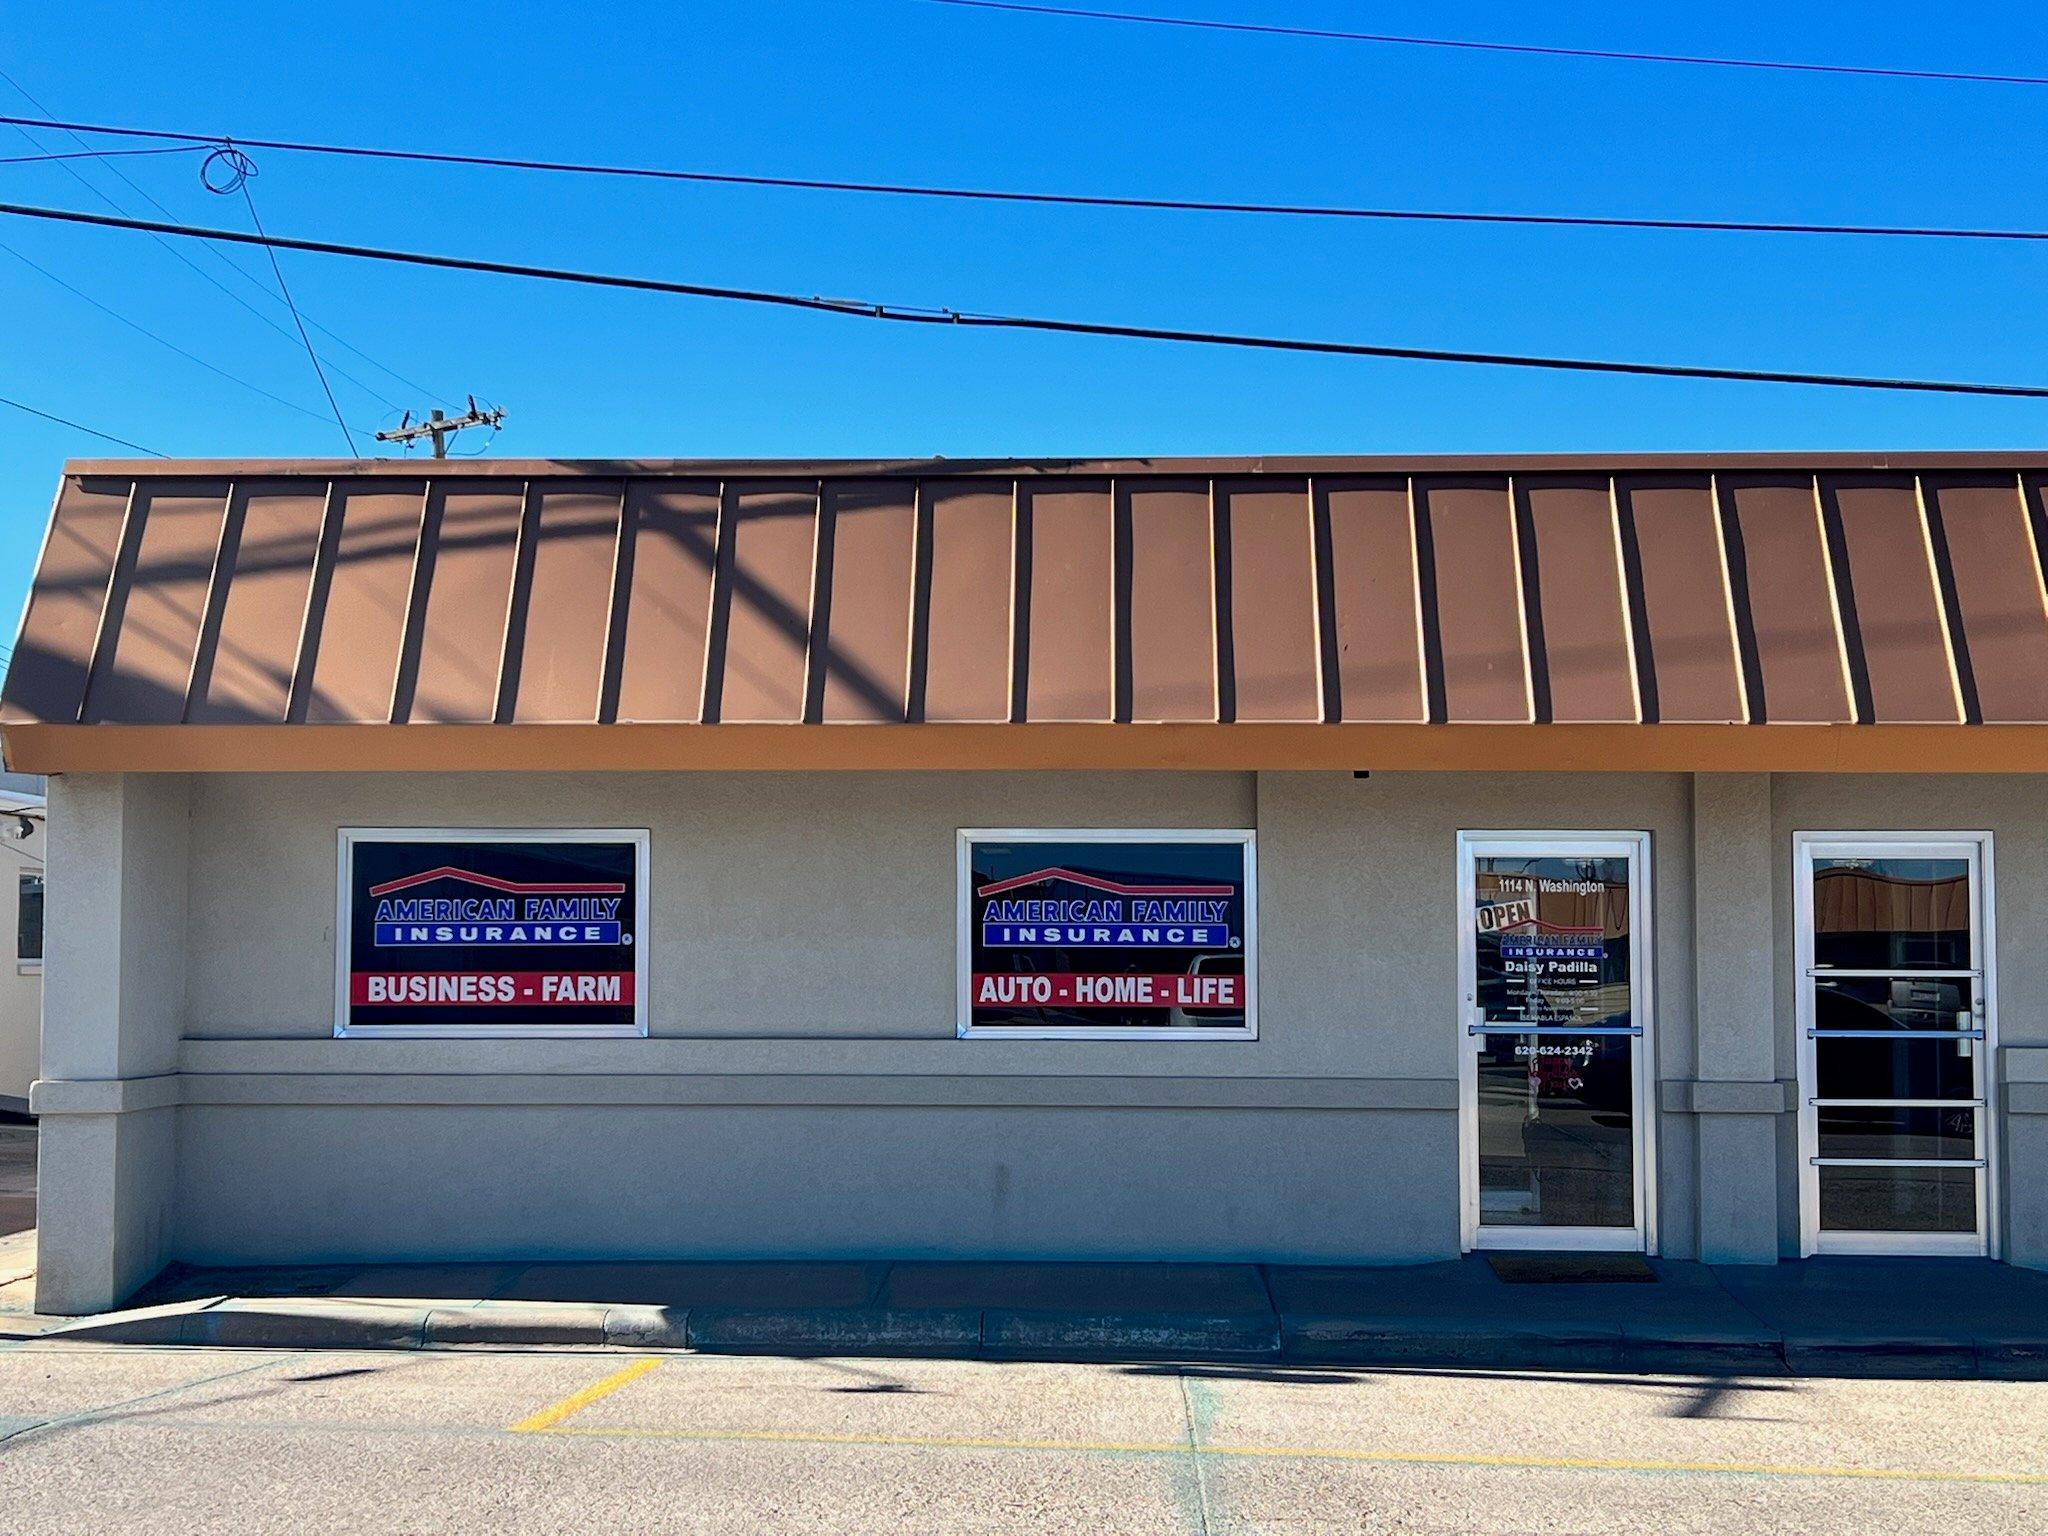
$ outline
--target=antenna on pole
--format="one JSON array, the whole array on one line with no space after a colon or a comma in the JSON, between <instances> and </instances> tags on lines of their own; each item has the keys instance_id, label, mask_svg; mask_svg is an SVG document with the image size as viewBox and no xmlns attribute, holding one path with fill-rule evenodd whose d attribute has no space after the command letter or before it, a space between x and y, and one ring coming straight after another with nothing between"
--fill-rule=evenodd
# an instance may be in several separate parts
<instances>
[{"instance_id":1,"label":"antenna on pole","mask_svg":"<svg viewBox=\"0 0 2048 1536\"><path fill-rule=\"evenodd\" d=\"M469 396L467 410L463 415L449 418L439 408L431 409L425 419L415 423L407 412L399 427L376 432L377 441L410 444L422 437L431 437L433 457L440 460L447 457L446 440L461 430L482 426L498 429L506 413L502 407L478 408L474 396Z\"/></svg>"}]
</instances>

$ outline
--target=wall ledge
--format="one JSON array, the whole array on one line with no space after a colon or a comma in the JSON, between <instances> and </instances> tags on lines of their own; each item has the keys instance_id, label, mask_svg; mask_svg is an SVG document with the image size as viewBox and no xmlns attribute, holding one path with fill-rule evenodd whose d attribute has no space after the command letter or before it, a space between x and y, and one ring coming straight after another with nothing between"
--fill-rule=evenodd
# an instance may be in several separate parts
<instances>
[{"instance_id":1,"label":"wall ledge","mask_svg":"<svg viewBox=\"0 0 2048 1536\"><path fill-rule=\"evenodd\" d=\"M1797 1106L1797 1085L1789 1080L1746 1081L1670 1079L1659 1083L1660 1108L1667 1113L1776 1115L1789 1112Z\"/></svg>"},{"instance_id":2,"label":"wall ledge","mask_svg":"<svg viewBox=\"0 0 2048 1536\"><path fill-rule=\"evenodd\" d=\"M2048 1085L2048 1046L2019 1046L2007 1045L2000 1048L2003 1081L2009 1084L2037 1084Z\"/></svg>"},{"instance_id":3,"label":"wall ledge","mask_svg":"<svg viewBox=\"0 0 2048 1536\"><path fill-rule=\"evenodd\" d=\"M804 1074L390 1073L188 1072L169 1077L127 1080L38 1082L34 1091L39 1113L103 1114L162 1107L341 1106L493 1106L575 1108L691 1106L1188 1108L1305 1111L1456 1111L1458 1085L1451 1079L1160 1077L922 1074Z\"/></svg>"},{"instance_id":4,"label":"wall ledge","mask_svg":"<svg viewBox=\"0 0 2048 1536\"><path fill-rule=\"evenodd\" d=\"M31 1084L29 1099L30 1112L40 1117L75 1115L103 1115L141 1112L175 1106L181 1102L181 1077L178 1073L136 1078L70 1080L66 1079L40 1079Z\"/></svg>"},{"instance_id":5,"label":"wall ledge","mask_svg":"<svg viewBox=\"0 0 2048 1536\"><path fill-rule=\"evenodd\" d=\"M2023 1081L2019 1082L2008 1082L2005 1089L2005 1107L2008 1115L2039 1115L2048 1116L2048 1082Z\"/></svg>"}]
</instances>

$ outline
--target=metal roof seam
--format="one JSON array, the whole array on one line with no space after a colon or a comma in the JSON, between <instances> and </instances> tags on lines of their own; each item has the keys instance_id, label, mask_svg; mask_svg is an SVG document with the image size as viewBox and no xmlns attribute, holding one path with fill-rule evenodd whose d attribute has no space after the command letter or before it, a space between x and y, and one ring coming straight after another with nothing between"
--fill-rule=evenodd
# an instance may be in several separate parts
<instances>
[{"instance_id":1,"label":"metal roof seam","mask_svg":"<svg viewBox=\"0 0 2048 1536\"><path fill-rule=\"evenodd\" d=\"M1870 723L1875 717L1874 695L1840 506L1834 488L1817 473L1811 477L1813 510L1820 535L1823 584L1845 696L1852 723Z\"/></svg>"},{"instance_id":2,"label":"metal roof seam","mask_svg":"<svg viewBox=\"0 0 2048 1536\"><path fill-rule=\"evenodd\" d=\"M1644 691L1637 633L1639 579L1632 575L1628 541L1624 539L1622 512L1616 476L1610 474L1606 479L1608 516L1613 545L1613 554L1622 597L1621 632L1631 703L1631 718L1634 723L1645 723Z\"/></svg>"},{"instance_id":3,"label":"metal roof seam","mask_svg":"<svg viewBox=\"0 0 2048 1536\"><path fill-rule=\"evenodd\" d=\"M415 544L412 573L408 585L399 644L395 657L387 719L392 723L404 723L410 720L416 701L427 605L445 505L445 489L429 482L421 501L419 529Z\"/></svg>"},{"instance_id":4,"label":"metal roof seam","mask_svg":"<svg viewBox=\"0 0 2048 1536\"><path fill-rule=\"evenodd\" d=\"M1026 719L1029 706L1030 614L1033 576L1031 507L1022 490L1021 481L1011 479L1011 564L1009 584L1011 603L1009 705L1008 722L1021 723Z\"/></svg>"},{"instance_id":5,"label":"metal roof seam","mask_svg":"<svg viewBox=\"0 0 2048 1536\"><path fill-rule=\"evenodd\" d=\"M181 724L189 721L196 701L208 685L217 647L222 617L227 595L229 570L237 552L246 515L248 495L246 481L231 481L227 486L221 525L215 541L215 550L191 657L188 662L186 684L178 718Z\"/></svg>"},{"instance_id":6,"label":"metal roof seam","mask_svg":"<svg viewBox=\"0 0 2048 1536\"><path fill-rule=\"evenodd\" d=\"M126 604L128 579L132 572L142 531L137 504L147 505L139 480L130 484L98 624L82 675L82 684L75 720L85 723L96 683L108 665Z\"/></svg>"},{"instance_id":7,"label":"metal roof seam","mask_svg":"<svg viewBox=\"0 0 2048 1536\"><path fill-rule=\"evenodd\" d=\"M326 584L331 580L333 552L338 539L341 495L338 480L326 480L320 524L294 653L291 679L286 692L285 724L303 723L309 715L311 687L321 626L324 621Z\"/></svg>"},{"instance_id":8,"label":"metal roof seam","mask_svg":"<svg viewBox=\"0 0 2048 1536\"><path fill-rule=\"evenodd\" d=\"M730 480L721 480L708 608L703 691L699 711L701 723L716 724L723 719L725 668L731 598L733 551L733 528L740 488Z\"/></svg>"},{"instance_id":9,"label":"metal roof seam","mask_svg":"<svg viewBox=\"0 0 2048 1536\"><path fill-rule=\"evenodd\" d=\"M1966 697L1965 674L1968 664L1957 622L1951 580L1935 551L1936 537L1944 538L1935 524L1938 514L1931 503L1924 475L1913 475L1914 499L1924 561L1938 620L1938 628L1956 720L1968 724L1976 710L1973 698ZM1966 691L1974 696L1974 685Z\"/></svg>"},{"instance_id":10,"label":"metal roof seam","mask_svg":"<svg viewBox=\"0 0 2048 1536\"><path fill-rule=\"evenodd\" d=\"M814 486L803 687L799 716L800 723L822 723L824 697L831 658L832 573L838 508L828 500L822 479Z\"/></svg>"},{"instance_id":11,"label":"metal roof seam","mask_svg":"<svg viewBox=\"0 0 2048 1536\"><path fill-rule=\"evenodd\" d=\"M514 719L521 676L525 627L530 620L531 586L538 533L539 491L537 483L529 478L522 486L520 515L514 547L512 573L508 588L504 620L500 633L496 688L491 719L494 724L508 724Z\"/></svg>"},{"instance_id":12,"label":"metal roof seam","mask_svg":"<svg viewBox=\"0 0 2048 1536\"><path fill-rule=\"evenodd\" d=\"M911 568L909 590L910 610L907 616L901 719L906 723L921 723L926 715L925 694L931 617L932 535L929 483L920 478L913 486Z\"/></svg>"},{"instance_id":13,"label":"metal roof seam","mask_svg":"<svg viewBox=\"0 0 2048 1536\"><path fill-rule=\"evenodd\" d=\"M1533 517L1526 498L1526 488L1512 472L1507 477L1506 513L1508 521L1508 547L1513 568L1520 657L1520 681L1525 721L1532 723L1548 723L1554 715L1547 648L1541 626L1542 612Z\"/></svg>"},{"instance_id":14,"label":"metal roof seam","mask_svg":"<svg viewBox=\"0 0 2048 1536\"><path fill-rule=\"evenodd\" d=\"M1773 719L1757 632L1757 620L1749 589L1747 547L1732 488L1719 473L1712 478L1716 525L1727 581L1728 600L1745 712L1745 723L1767 724Z\"/></svg>"},{"instance_id":15,"label":"metal roof seam","mask_svg":"<svg viewBox=\"0 0 2048 1536\"><path fill-rule=\"evenodd\" d=\"M600 660L598 695L593 719L600 724L616 723L624 659L625 636L631 593L634 551L637 539L637 514L631 482L621 481L618 508L618 519L611 566L611 583L606 600L606 622Z\"/></svg>"},{"instance_id":16,"label":"metal roof seam","mask_svg":"<svg viewBox=\"0 0 2048 1536\"><path fill-rule=\"evenodd\" d=\"M1209 719L1221 723L1234 723L1238 717L1238 664L1234 533L1229 498L1219 495L1217 478L1210 477L1207 484L1206 511L1208 602L1211 637Z\"/></svg>"}]
</instances>

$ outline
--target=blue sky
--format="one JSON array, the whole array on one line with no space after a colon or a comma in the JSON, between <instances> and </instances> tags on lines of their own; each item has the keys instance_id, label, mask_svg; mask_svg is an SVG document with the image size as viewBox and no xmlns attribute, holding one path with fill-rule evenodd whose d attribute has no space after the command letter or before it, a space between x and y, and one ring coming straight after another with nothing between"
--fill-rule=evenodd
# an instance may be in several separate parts
<instances>
[{"instance_id":1,"label":"blue sky","mask_svg":"<svg viewBox=\"0 0 2048 1536\"><path fill-rule=\"evenodd\" d=\"M1827 221L2048 225L2048 88L1844 78L1431 51L978 13L901 0L460 7L209 4L203 26L183 7L20 1L0 42L0 66L60 116L151 126L752 172L1178 196ZM2048 246L1398 226L941 204L332 162L268 152L252 189L272 231L905 303L1391 342L1833 371L2048 381ZM2042 447L2048 404L1538 374L938 330L285 256L286 273L305 310L399 374L453 400L472 390L512 413L493 451L520 456L867 455ZM158 346L0 250L0 393L180 456L333 455L341 446L302 351L143 236L0 221L0 241L151 330L313 414L276 404ZM1365 0L1151 0L1181 14L1541 43L2048 74L2048 12L2032 7L1369 3ZM0 407L0 611L16 612L62 460L119 451ZM122 170L186 219L245 228L246 209L201 190L191 157L122 160ZM376 389L335 380L346 416L366 433L430 399L321 337L323 354ZM57 165L0 165L0 200L103 208ZM189 257L286 327L277 304L201 249ZM79 173L140 213L139 195L88 164ZM0 128L0 156L36 147ZM1 82L6 112L34 110ZM260 252L235 260L267 280Z\"/></svg>"}]
</instances>

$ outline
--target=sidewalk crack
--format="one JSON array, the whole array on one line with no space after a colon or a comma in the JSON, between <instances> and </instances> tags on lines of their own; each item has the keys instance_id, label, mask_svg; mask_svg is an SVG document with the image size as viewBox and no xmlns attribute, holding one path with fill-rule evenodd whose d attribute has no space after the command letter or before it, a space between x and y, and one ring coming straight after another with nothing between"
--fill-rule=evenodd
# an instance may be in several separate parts
<instances>
[{"instance_id":1,"label":"sidewalk crack","mask_svg":"<svg viewBox=\"0 0 2048 1536\"><path fill-rule=\"evenodd\" d=\"M1204 1459L1196 1424L1196 1418L1185 1370L1176 1370L1175 1375L1184 1414L1185 1436L1197 1497L1197 1510L1202 1536L1212 1536L1213 1528Z\"/></svg>"},{"instance_id":2,"label":"sidewalk crack","mask_svg":"<svg viewBox=\"0 0 2048 1536\"><path fill-rule=\"evenodd\" d=\"M21 1425L0 1435L0 1451L10 1448L25 1437L50 1431L77 1427L120 1416L127 1411L207 1385L275 1368L303 1358L303 1351L263 1359L255 1364L201 1376L175 1385L119 1401Z\"/></svg>"}]
</instances>

